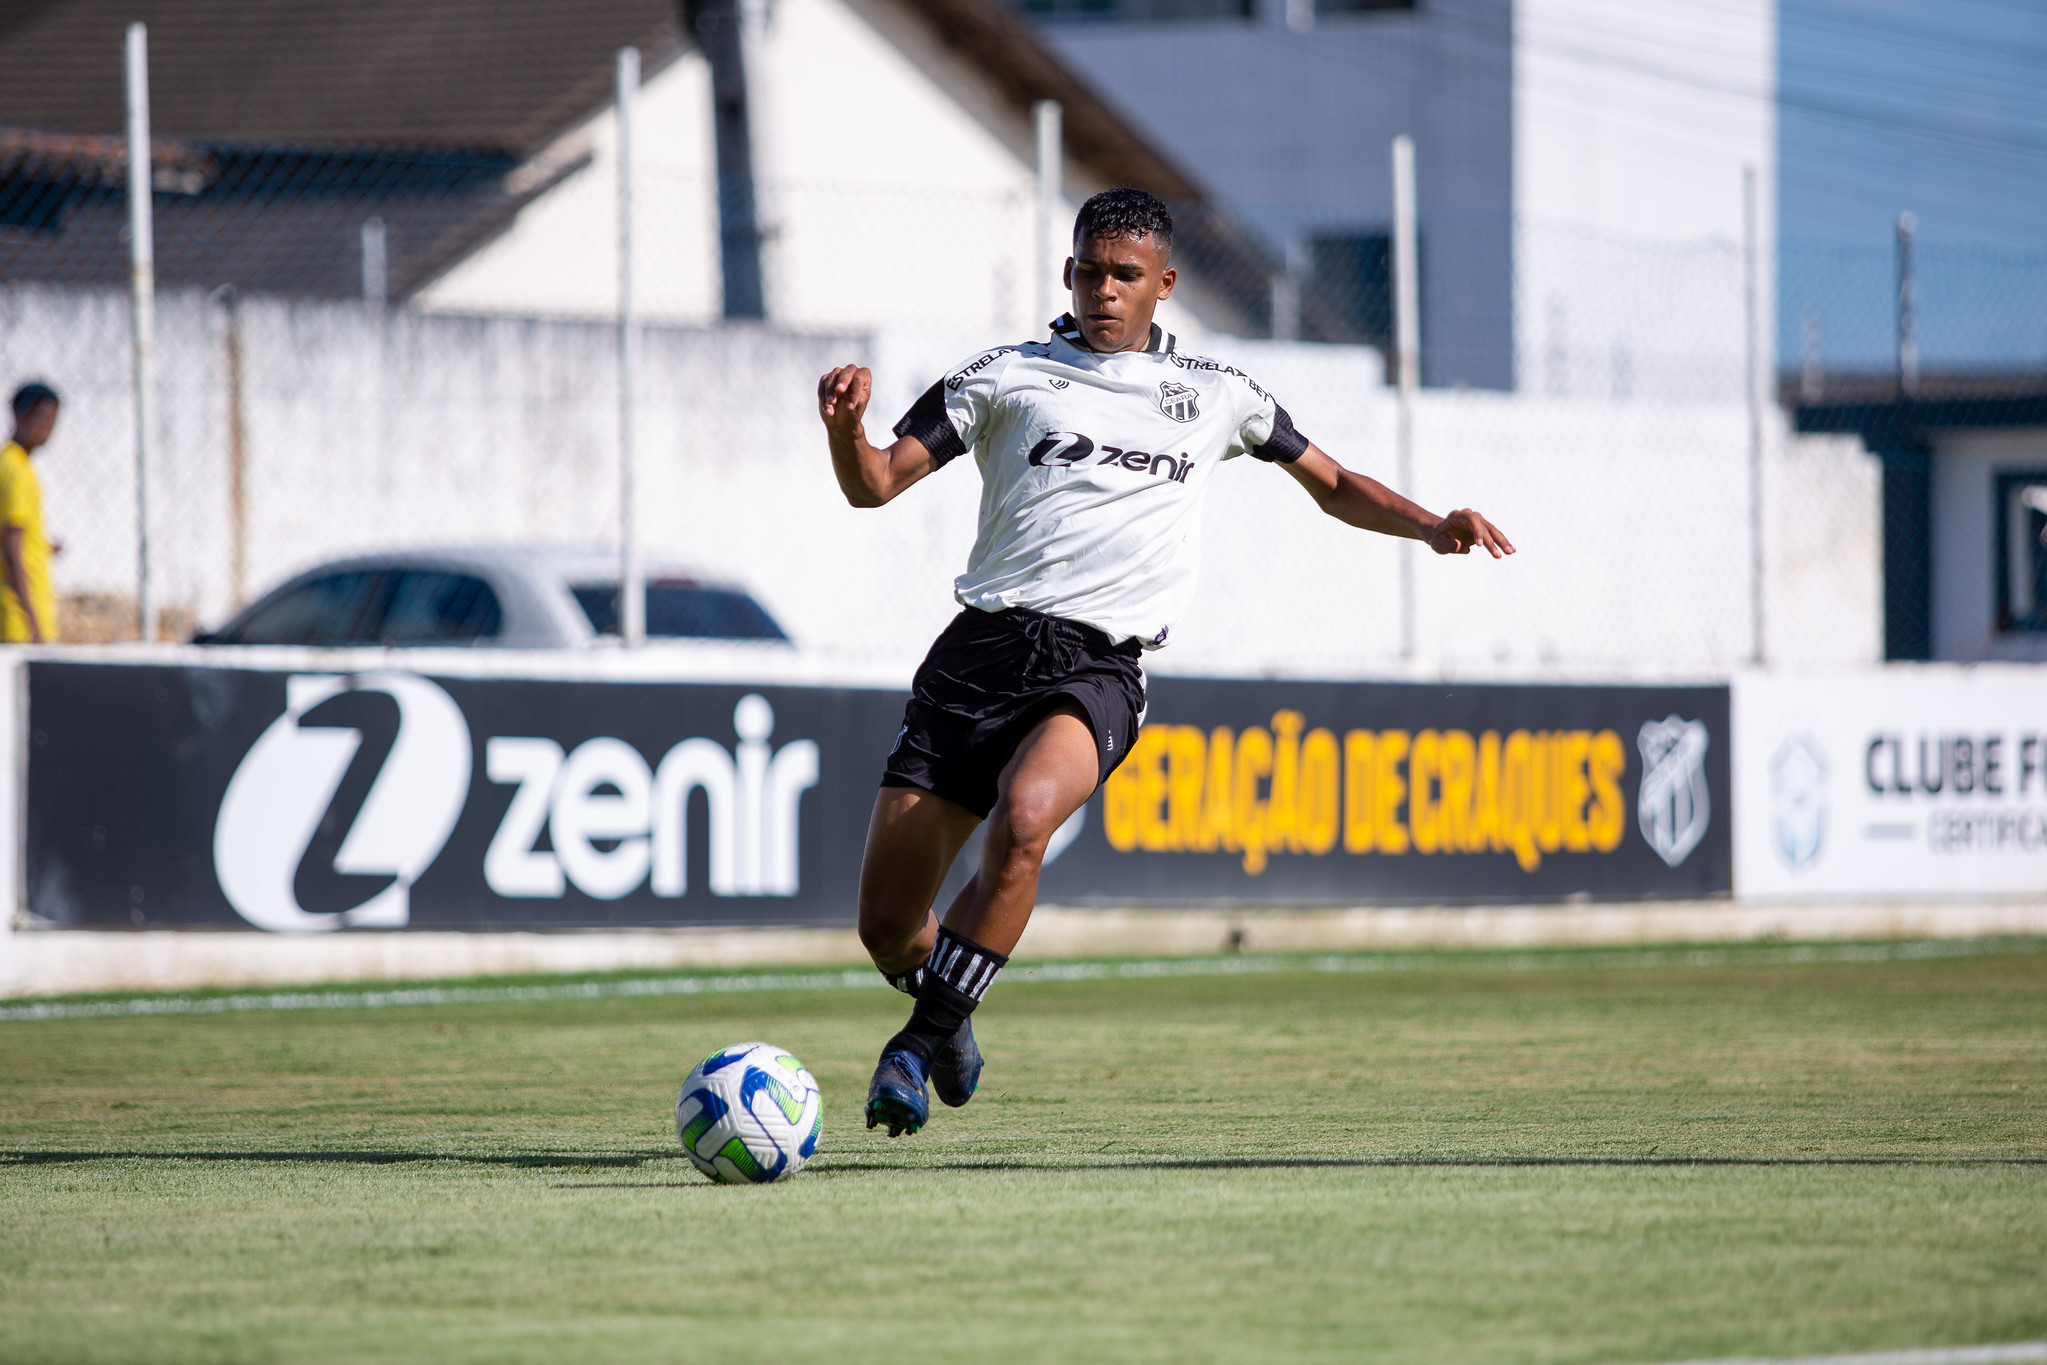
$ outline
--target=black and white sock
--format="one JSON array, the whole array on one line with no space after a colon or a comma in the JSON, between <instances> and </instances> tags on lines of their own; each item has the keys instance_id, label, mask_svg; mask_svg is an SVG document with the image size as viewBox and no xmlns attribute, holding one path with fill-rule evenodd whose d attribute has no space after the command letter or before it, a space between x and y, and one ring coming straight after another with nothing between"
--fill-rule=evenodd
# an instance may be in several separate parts
<instances>
[{"instance_id":1,"label":"black and white sock","mask_svg":"<svg viewBox=\"0 0 2047 1365\"><path fill-rule=\"evenodd\" d=\"M922 979L916 995L917 1002L907 1026L890 1041L888 1048L902 1048L916 1053L928 1063L940 1046L953 1036L979 1003L1008 958L941 926L936 944L922 971Z\"/></svg>"},{"instance_id":2,"label":"black and white sock","mask_svg":"<svg viewBox=\"0 0 2047 1365\"><path fill-rule=\"evenodd\" d=\"M925 965L921 963L901 973L893 973L885 971L881 973L890 986L913 998L918 997L925 972Z\"/></svg>"}]
</instances>

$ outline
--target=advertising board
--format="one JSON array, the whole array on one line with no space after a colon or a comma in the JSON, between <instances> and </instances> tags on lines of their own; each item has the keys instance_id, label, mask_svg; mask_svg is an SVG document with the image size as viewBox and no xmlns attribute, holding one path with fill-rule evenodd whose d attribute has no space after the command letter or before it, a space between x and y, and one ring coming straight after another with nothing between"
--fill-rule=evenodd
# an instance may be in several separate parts
<instances>
[{"instance_id":1,"label":"advertising board","mask_svg":"<svg viewBox=\"0 0 2047 1365\"><path fill-rule=\"evenodd\" d=\"M2047 891L2047 690L2037 669L1932 667L1837 675L1746 677L1735 687L1737 881L1744 898L1877 897L2037 894Z\"/></svg>"},{"instance_id":2,"label":"advertising board","mask_svg":"<svg viewBox=\"0 0 2047 1365\"><path fill-rule=\"evenodd\" d=\"M901 721L903 694L885 689L353 673L36 661L28 665L26 896L31 916L50 927L247 927L282 932L410 928L498 929L849 922L874 787ZM1343 904L1715 896L1730 890L1727 689L1299 683L1154 679L1147 723L1125 764L1053 843L1041 896L1072 904ZM951 884L971 874L971 847Z\"/></svg>"}]
</instances>

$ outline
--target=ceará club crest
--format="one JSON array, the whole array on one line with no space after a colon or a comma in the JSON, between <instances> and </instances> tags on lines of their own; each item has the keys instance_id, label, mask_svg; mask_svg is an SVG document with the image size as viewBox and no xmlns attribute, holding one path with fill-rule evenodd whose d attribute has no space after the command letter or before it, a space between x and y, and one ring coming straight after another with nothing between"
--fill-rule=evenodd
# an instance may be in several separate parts
<instances>
[{"instance_id":1,"label":"cear\u00e1 club crest","mask_svg":"<svg viewBox=\"0 0 2047 1365\"><path fill-rule=\"evenodd\" d=\"M1197 392L1192 388L1172 381L1164 381L1160 388L1160 408L1163 413L1177 422L1185 423L1194 421L1198 416Z\"/></svg>"}]
</instances>

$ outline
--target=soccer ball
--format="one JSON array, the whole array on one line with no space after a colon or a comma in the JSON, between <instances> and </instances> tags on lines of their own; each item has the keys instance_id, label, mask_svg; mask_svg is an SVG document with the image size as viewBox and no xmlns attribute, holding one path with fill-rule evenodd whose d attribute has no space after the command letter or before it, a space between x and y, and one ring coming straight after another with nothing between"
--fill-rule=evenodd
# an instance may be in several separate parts
<instances>
[{"instance_id":1,"label":"soccer ball","mask_svg":"<svg viewBox=\"0 0 2047 1365\"><path fill-rule=\"evenodd\" d=\"M691 1071L680 1091L676 1107L676 1127L687 1157L704 1175L723 1183L767 1183L799 1172L815 1152L821 1132L821 1094L813 1077L795 1057L772 1045L758 1042L735 1045L708 1057Z\"/></svg>"}]
</instances>

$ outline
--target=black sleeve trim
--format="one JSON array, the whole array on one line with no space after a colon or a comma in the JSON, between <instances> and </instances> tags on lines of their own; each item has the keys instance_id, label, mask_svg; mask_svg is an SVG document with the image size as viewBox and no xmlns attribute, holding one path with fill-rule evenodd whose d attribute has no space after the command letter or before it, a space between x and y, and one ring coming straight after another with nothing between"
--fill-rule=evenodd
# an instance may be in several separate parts
<instances>
[{"instance_id":1,"label":"black sleeve trim","mask_svg":"<svg viewBox=\"0 0 2047 1365\"><path fill-rule=\"evenodd\" d=\"M946 395L942 380L932 384L892 429L897 437L914 437L924 446L939 468L966 452L966 448L946 413Z\"/></svg>"},{"instance_id":2,"label":"black sleeve trim","mask_svg":"<svg viewBox=\"0 0 2047 1365\"><path fill-rule=\"evenodd\" d=\"M1266 442L1248 451L1251 456L1262 461L1290 464L1299 459L1309 446L1309 439L1295 429L1290 416L1284 408L1274 403L1275 413L1272 431Z\"/></svg>"}]
</instances>

